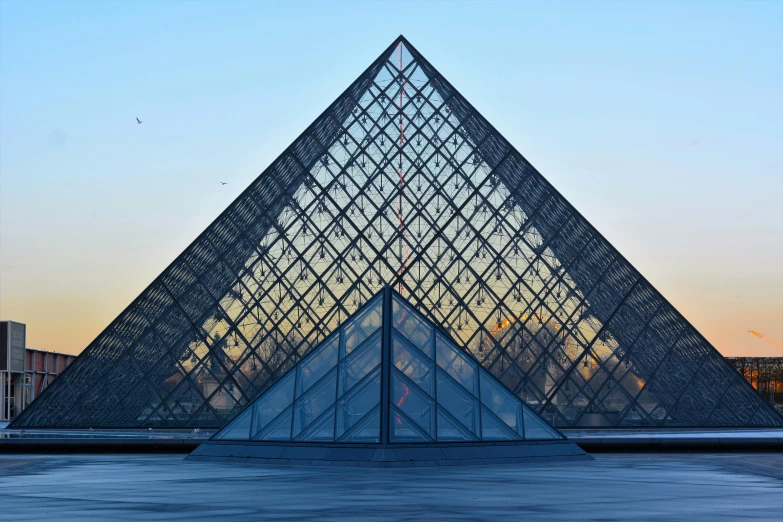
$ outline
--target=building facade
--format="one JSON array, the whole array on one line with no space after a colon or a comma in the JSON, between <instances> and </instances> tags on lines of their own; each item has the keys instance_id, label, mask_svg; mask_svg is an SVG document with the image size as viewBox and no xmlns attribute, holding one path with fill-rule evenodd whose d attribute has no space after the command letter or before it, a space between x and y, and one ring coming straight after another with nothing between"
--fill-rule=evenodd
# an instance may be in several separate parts
<instances>
[{"instance_id":1,"label":"building facade","mask_svg":"<svg viewBox=\"0 0 783 522\"><path fill-rule=\"evenodd\" d=\"M73 355L29 348L26 345L26 325L13 321L0 321L0 422L11 421L33 401L68 366L77 358Z\"/></svg>"},{"instance_id":2,"label":"building facade","mask_svg":"<svg viewBox=\"0 0 783 522\"><path fill-rule=\"evenodd\" d=\"M731 357L726 359L737 371L741 375L779 412L783 415L783 357Z\"/></svg>"}]
</instances>

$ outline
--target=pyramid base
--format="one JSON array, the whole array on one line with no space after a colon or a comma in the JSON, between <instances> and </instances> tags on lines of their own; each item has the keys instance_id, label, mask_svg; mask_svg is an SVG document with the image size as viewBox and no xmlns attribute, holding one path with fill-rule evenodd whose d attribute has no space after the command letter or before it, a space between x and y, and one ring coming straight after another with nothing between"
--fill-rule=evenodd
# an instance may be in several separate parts
<instances>
[{"instance_id":1,"label":"pyramid base","mask_svg":"<svg viewBox=\"0 0 783 522\"><path fill-rule=\"evenodd\" d=\"M485 465L498 464L535 464L557 462L594 460L591 456L574 443L567 440L553 441L495 442L476 443L394 444L383 446L375 444L338 444L209 441L201 445L188 456L189 460L232 462L252 464L381 467L386 468L399 467Z\"/></svg>"}]
</instances>

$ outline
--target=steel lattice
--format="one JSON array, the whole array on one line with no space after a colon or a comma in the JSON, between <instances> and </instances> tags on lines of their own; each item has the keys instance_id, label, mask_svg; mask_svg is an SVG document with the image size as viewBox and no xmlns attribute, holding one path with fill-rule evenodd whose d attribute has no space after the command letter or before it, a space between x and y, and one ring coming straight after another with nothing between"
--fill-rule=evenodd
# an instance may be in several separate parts
<instances>
[{"instance_id":1,"label":"steel lattice","mask_svg":"<svg viewBox=\"0 0 783 522\"><path fill-rule=\"evenodd\" d=\"M554 426L782 426L783 420L613 247L547 183L545 179L401 36L171 265L156 279L12 425L20 427L213 427L223 425L386 284L391 284L428 316L473 350L487 369Z\"/></svg>"}]
</instances>

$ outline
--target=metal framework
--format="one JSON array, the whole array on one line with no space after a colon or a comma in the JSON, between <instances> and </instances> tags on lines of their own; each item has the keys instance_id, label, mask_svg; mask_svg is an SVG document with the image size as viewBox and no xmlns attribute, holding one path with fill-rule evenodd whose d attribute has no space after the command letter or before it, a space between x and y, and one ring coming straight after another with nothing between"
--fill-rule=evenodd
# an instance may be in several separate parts
<instances>
[{"instance_id":1,"label":"metal framework","mask_svg":"<svg viewBox=\"0 0 783 522\"><path fill-rule=\"evenodd\" d=\"M553 426L780 426L783 419L736 373L716 351L487 121L401 36L152 283L14 423L15 427L220 427L280 377L387 283L393 287L476 355L486 369Z\"/></svg>"}]
</instances>

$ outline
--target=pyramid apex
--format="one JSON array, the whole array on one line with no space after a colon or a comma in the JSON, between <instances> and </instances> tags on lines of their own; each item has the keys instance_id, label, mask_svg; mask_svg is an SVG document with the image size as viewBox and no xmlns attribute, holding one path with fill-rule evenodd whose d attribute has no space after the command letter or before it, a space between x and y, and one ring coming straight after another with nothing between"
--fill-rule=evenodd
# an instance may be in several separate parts
<instances>
[{"instance_id":1,"label":"pyramid apex","mask_svg":"<svg viewBox=\"0 0 783 522\"><path fill-rule=\"evenodd\" d=\"M401 43L405 44L406 46L410 46L410 44L407 38L402 34L401 34L397 36L392 45L395 45Z\"/></svg>"}]
</instances>

